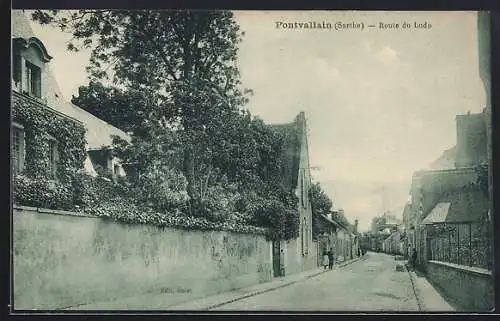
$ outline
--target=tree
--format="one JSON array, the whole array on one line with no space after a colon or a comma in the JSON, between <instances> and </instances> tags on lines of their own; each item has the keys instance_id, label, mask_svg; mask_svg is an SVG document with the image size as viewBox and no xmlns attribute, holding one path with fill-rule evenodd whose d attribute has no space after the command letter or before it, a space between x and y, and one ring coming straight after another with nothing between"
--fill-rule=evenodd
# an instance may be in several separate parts
<instances>
[{"instance_id":1,"label":"tree","mask_svg":"<svg viewBox=\"0 0 500 321\"><path fill-rule=\"evenodd\" d=\"M312 185L309 192L311 201L312 211L313 216L312 219L313 227L312 225L313 234L313 238L320 234L324 232L321 222L320 215L327 215L330 211L333 205L333 203L326 193L323 190L319 182Z\"/></svg>"},{"instance_id":2,"label":"tree","mask_svg":"<svg viewBox=\"0 0 500 321\"><path fill-rule=\"evenodd\" d=\"M73 98L74 103L123 130L132 132L132 145L116 137L113 152L122 159L129 178L138 189L133 192L135 196L145 202L156 200L152 207L169 209L185 200L183 177L186 177L190 214L202 214L213 220L222 220L233 217L233 210L250 213L248 221L272 225L275 234L282 238L293 238L298 231L297 199L289 189L282 184L280 179L282 137L242 108L252 91L241 88L236 60L239 43L243 34L229 11L176 11L84 10L69 12L36 10L31 17L42 24L51 24L71 33L77 43L68 43L68 50L77 50L80 45L92 48L89 67L90 84L80 88L78 96ZM177 169L182 170L182 175L178 175ZM258 209L250 208L259 203ZM280 213L275 217L271 217L274 212Z\"/></svg>"},{"instance_id":3,"label":"tree","mask_svg":"<svg viewBox=\"0 0 500 321\"><path fill-rule=\"evenodd\" d=\"M332 201L329 197L323 190L319 182L312 185L310 191L311 200L312 208L313 215L327 215L330 211L333 205Z\"/></svg>"},{"instance_id":4,"label":"tree","mask_svg":"<svg viewBox=\"0 0 500 321\"><path fill-rule=\"evenodd\" d=\"M80 86L78 92L78 96L73 96L71 102L99 118L120 129L126 132L131 132L135 135L141 136L145 134L143 124L148 115L148 110L152 110L156 107L151 105L150 99L147 99L146 93L132 88L126 90L122 90L113 86L107 86L97 80L91 80L88 86Z\"/></svg>"},{"instance_id":5,"label":"tree","mask_svg":"<svg viewBox=\"0 0 500 321\"><path fill-rule=\"evenodd\" d=\"M123 10L81 10L64 14L57 10L47 11L37 10L32 15L33 19L43 24L52 24L72 33L75 39L80 41L83 46L93 46L88 70L93 81L88 88L81 89L80 94L74 101L124 129L139 130L143 125L159 127L155 132L165 130L164 136L170 133L166 129L174 127L183 133L179 137L183 147L183 171L188 183L188 193L192 200L201 182L210 181L204 176L212 175L215 164L211 163L215 143L217 132L223 132L234 123L232 118L239 114L238 109L248 101L248 91L241 90L238 69L236 63L238 47L242 34L230 11L188 11L144 10L139 11ZM110 104L107 110L125 110L123 119L118 119L104 111L96 108L94 102L104 96ZM110 79L127 93L123 94L114 89L103 89L96 81ZM68 43L68 50L79 50L77 45ZM128 128L125 119L138 121ZM133 101L142 102L138 105L123 106ZM98 93L94 99L89 93Z\"/></svg>"},{"instance_id":6,"label":"tree","mask_svg":"<svg viewBox=\"0 0 500 321\"><path fill-rule=\"evenodd\" d=\"M384 229L387 221L387 217L383 215L384 216L377 216L372 218L372 222L371 225L372 229L372 233L376 234Z\"/></svg>"}]
</instances>

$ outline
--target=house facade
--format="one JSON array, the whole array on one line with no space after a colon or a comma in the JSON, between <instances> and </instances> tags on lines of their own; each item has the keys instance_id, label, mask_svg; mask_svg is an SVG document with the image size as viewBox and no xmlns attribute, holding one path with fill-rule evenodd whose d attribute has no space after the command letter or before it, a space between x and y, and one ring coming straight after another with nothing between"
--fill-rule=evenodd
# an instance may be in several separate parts
<instances>
[{"instance_id":1,"label":"house facade","mask_svg":"<svg viewBox=\"0 0 500 321\"><path fill-rule=\"evenodd\" d=\"M317 263L317 244L313 243L312 232L312 209L309 191L312 185L309 161L308 147L307 126L305 113L301 112L296 116L295 120L291 123L275 125L268 125L274 130L281 133L285 139L282 148L282 156L283 164L282 168L283 184L292 190L298 199L297 209L299 213L299 229L298 238L287 241L276 241L273 245L273 261L275 276L280 276L286 274L291 274L315 268Z\"/></svg>"},{"instance_id":2,"label":"house facade","mask_svg":"<svg viewBox=\"0 0 500 321\"><path fill-rule=\"evenodd\" d=\"M382 248L383 252L391 254L405 254L404 250L404 246L403 242L404 238L404 234L402 230L398 230L393 232L382 242Z\"/></svg>"},{"instance_id":3,"label":"house facade","mask_svg":"<svg viewBox=\"0 0 500 321\"><path fill-rule=\"evenodd\" d=\"M88 174L96 176L97 172L108 173L110 177L115 178L126 175L118 158L112 157L109 148L112 144L112 137L117 136L130 142L130 136L73 104L66 101L51 71L51 64L58 61L49 54L50 50L34 33L29 23L29 19L23 10L12 10L12 75L11 79L12 93L12 142L11 161L14 175L36 176L61 181L70 176L71 171L85 170Z\"/></svg>"}]
</instances>

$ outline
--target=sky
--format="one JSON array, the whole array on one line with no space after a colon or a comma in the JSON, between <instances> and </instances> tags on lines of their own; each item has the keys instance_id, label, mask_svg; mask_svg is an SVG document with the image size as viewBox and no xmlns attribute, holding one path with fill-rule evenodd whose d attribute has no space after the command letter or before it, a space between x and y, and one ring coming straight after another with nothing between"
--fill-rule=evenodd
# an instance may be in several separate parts
<instances>
[{"instance_id":1,"label":"sky","mask_svg":"<svg viewBox=\"0 0 500 321\"><path fill-rule=\"evenodd\" d=\"M343 208L346 216L351 222L358 218L361 231L369 229L372 217L390 209L395 216L401 217L404 205L409 199L409 189L413 172L423 169L456 143L455 115L459 114L479 112L484 108L486 97L478 72L476 12L414 12L294 11L235 11L234 16L245 34L239 50L239 64L243 86L252 89L254 94L246 108L269 123L291 122L300 111L304 111L307 119L310 163L314 182L319 182L332 200L336 208ZM51 68L67 100L77 93L78 87L88 83L85 68L88 64L89 51L75 53L66 51L66 43L72 37L52 27L42 26L32 22L33 31L44 43L53 57ZM282 28L291 23L307 23L315 21L317 25L329 22L333 29L303 28ZM334 26L338 22L354 25L363 23L364 28L336 30ZM398 29L380 29L380 24L399 23ZM432 28L416 29L414 23L422 25L425 21ZM402 28L403 21L409 23L411 28Z\"/></svg>"}]
</instances>

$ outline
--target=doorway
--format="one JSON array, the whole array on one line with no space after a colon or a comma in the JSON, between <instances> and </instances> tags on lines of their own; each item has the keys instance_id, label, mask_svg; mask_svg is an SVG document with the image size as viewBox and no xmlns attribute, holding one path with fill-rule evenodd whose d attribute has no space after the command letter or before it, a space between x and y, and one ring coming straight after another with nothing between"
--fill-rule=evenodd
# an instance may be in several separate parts
<instances>
[{"instance_id":1,"label":"doorway","mask_svg":"<svg viewBox=\"0 0 500 321\"><path fill-rule=\"evenodd\" d=\"M273 273L274 277L277 277L282 276L281 269L281 250L280 241L273 241L272 248L273 246Z\"/></svg>"}]
</instances>

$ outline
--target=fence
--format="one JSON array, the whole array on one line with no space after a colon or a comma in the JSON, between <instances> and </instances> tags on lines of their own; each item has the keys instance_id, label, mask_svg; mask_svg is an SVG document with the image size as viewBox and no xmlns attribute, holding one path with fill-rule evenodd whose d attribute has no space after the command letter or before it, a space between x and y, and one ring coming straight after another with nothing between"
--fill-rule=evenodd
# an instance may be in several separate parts
<instances>
[{"instance_id":1,"label":"fence","mask_svg":"<svg viewBox=\"0 0 500 321\"><path fill-rule=\"evenodd\" d=\"M428 259L431 260L483 268L491 270L492 267L491 231L487 224L477 223L440 223L427 226L427 243Z\"/></svg>"}]
</instances>

